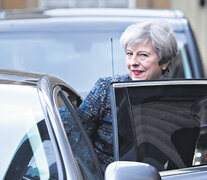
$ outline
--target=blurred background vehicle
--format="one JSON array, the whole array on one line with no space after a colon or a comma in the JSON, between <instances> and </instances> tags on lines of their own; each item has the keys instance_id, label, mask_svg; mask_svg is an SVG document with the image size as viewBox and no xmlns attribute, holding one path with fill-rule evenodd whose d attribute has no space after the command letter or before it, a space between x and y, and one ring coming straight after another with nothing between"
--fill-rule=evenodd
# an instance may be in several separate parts
<instances>
[{"instance_id":1,"label":"blurred background vehicle","mask_svg":"<svg viewBox=\"0 0 207 180\"><path fill-rule=\"evenodd\" d=\"M0 56L0 67L4 68L53 74L63 79L78 91L82 97L85 97L97 79L101 77L127 73L125 65L125 54L123 49L118 42L121 34L128 25L142 21L161 19L168 21L173 27L179 47L179 55L171 69L169 77L176 78L204 78L203 68L198 48L188 20L184 16L182 12L177 10L134 9L103 9L99 8L87 9L64 8L62 9L50 9L42 11L38 10L13 10L1 12L0 31L0 47L1 51Z\"/></svg>"},{"instance_id":2,"label":"blurred background vehicle","mask_svg":"<svg viewBox=\"0 0 207 180\"><path fill-rule=\"evenodd\" d=\"M189 20L192 26L192 28L195 33L195 37L196 37L203 61L204 68L207 69L207 53L206 49L207 45L207 36L206 32L207 26L206 20L207 16L207 5L206 0L181 0L183 1L177 0L109 0L53 0L0 0L0 10L17 9L25 9L38 8L42 9L59 8L88 8L86 7L95 8L126 8L131 9L135 8L167 9L177 9L182 11ZM205 74L207 77L207 72Z\"/></svg>"}]
</instances>

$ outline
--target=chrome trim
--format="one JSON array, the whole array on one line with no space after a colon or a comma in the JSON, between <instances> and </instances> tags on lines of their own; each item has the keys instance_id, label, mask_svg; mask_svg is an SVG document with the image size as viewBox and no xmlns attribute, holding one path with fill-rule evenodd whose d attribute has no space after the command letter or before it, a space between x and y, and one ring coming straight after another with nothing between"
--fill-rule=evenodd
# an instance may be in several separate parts
<instances>
[{"instance_id":1,"label":"chrome trim","mask_svg":"<svg viewBox=\"0 0 207 180\"><path fill-rule=\"evenodd\" d=\"M48 113L47 108L48 110L47 106L48 106L46 101L45 103L45 97L47 93L44 89L46 89L47 83L43 83L43 82L41 79L37 86L38 96L39 94L40 103L42 107L44 114L46 123L49 128L48 127L49 134L51 138L54 141L52 142L56 142L56 140L53 130L52 126L53 126L50 121L49 114L51 113ZM58 173L58 177L59 175L62 176L58 179L65 179L63 178L62 165L61 160L59 152L58 147L53 145L54 150L57 162Z\"/></svg>"},{"instance_id":2,"label":"chrome trim","mask_svg":"<svg viewBox=\"0 0 207 180\"><path fill-rule=\"evenodd\" d=\"M175 175L179 175L191 173L206 171L207 174L207 165L202 165L204 166L199 166L195 167L197 166L192 167L179 169L172 170L162 171L158 173L162 176L160 177L163 177Z\"/></svg>"},{"instance_id":3,"label":"chrome trim","mask_svg":"<svg viewBox=\"0 0 207 180\"><path fill-rule=\"evenodd\" d=\"M46 119L46 122L51 129L50 129L49 133L50 135L57 144L57 147L54 147L54 150L57 158L58 172L61 177L59 178L62 179L72 179L77 180L82 179L77 171L78 170L71 166L72 153L71 155L71 153L69 144L67 142L67 138L65 132L64 134L64 129L59 122L59 118L55 110L54 111L55 104L53 100L53 89L56 84L55 83L56 79L55 78L51 78L47 76L43 76L38 83L37 90L38 88L38 92L40 99L41 104L43 108ZM63 161L66 177L63 177L63 170L62 163ZM58 80L57 78L57 82L59 82Z\"/></svg>"},{"instance_id":4,"label":"chrome trim","mask_svg":"<svg viewBox=\"0 0 207 180\"><path fill-rule=\"evenodd\" d=\"M195 84L202 85L207 85L207 78L206 80L202 79L189 79L187 80L166 80L144 81L136 81L120 83L121 82L115 82L111 85L115 88L128 87L130 87L145 86L149 86L166 85L191 85Z\"/></svg>"}]
</instances>

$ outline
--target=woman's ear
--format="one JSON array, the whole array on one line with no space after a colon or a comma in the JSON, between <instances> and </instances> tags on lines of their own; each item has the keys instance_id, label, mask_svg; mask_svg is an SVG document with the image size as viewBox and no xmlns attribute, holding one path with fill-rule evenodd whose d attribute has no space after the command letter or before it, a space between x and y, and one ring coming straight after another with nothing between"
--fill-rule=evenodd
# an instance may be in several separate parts
<instances>
[{"instance_id":1,"label":"woman's ear","mask_svg":"<svg viewBox=\"0 0 207 180\"><path fill-rule=\"evenodd\" d=\"M171 62L169 61L165 63L161 65L160 65L162 70L168 69L167 68L169 64Z\"/></svg>"}]
</instances>

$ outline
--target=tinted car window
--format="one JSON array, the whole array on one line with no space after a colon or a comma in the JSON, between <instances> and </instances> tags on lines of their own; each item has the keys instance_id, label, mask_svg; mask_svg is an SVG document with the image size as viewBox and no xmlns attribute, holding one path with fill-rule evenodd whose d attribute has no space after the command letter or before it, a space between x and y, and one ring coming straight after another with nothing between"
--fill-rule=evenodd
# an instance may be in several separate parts
<instances>
[{"instance_id":1,"label":"tinted car window","mask_svg":"<svg viewBox=\"0 0 207 180\"><path fill-rule=\"evenodd\" d=\"M115 92L117 120L117 140L115 137L115 142L118 141L115 147L118 153L114 155L117 160L126 160L144 162L152 165L160 171L188 167L196 165L206 164L206 145L205 140L207 132L206 131L206 112L207 98L206 94L207 86L201 85L196 85L192 86L190 85L154 86L146 86L115 88Z\"/></svg>"}]
</instances>

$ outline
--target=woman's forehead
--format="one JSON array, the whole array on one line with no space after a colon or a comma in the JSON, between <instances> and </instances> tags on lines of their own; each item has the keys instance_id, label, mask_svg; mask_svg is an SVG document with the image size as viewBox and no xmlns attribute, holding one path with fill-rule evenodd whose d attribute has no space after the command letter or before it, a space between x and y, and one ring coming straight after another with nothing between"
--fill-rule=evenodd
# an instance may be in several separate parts
<instances>
[{"instance_id":1,"label":"woman's forehead","mask_svg":"<svg viewBox=\"0 0 207 180\"><path fill-rule=\"evenodd\" d=\"M135 43L131 43L127 45L127 49L131 49L134 50L142 48L143 50L143 48L147 50L154 50L152 45L151 41L147 40L148 41L145 40L140 41Z\"/></svg>"},{"instance_id":2,"label":"woman's forehead","mask_svg":"<svg viewBox=\"0 0 207 180\"><path fill-rule=\"evenodd\" d=\"M127 47L131 47L139 43L146 44L149 42L151 43L151 40L148 38L138 38L136 39L132 39L127 43Z\"/></svg>"}]
</instances>

